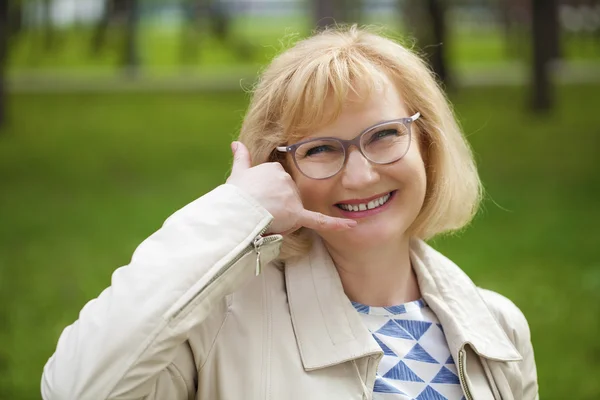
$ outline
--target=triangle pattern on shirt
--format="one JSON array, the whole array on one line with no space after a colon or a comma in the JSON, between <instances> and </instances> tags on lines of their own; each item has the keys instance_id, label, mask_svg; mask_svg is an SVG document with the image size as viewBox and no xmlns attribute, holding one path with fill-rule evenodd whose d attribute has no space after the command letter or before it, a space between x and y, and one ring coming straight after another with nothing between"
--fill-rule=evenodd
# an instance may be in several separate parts
<instances>
[{"instance_id":1,"label":"triangle pattern on shirt","mask_svg":"<svg viewBox=\"0 0 600 400\"><path fill-rule=\"evenodd\" d=\"M422 382L415 382L405 381L386 379L385 378L382 380L387 380L389 384L393 385L398 389L404 392L409 399L413 400L424 390L428 383ZM403 400L402 397L398 396Z\"/></svg>"},{"instance_id":2,"label":"triangle pattern on shirt","mask_svg":"<svg viewBox=\"0 0 600 400\"><path fill-rule=\"evenodd\" d=\"M414 360L428 363L437 364L438 362L417 343L405 357L405 358Z\"/></svg>"},{"instance_id":3,"label":"triangle pattern on shirt","mask_svg":"<svg viewBox=\"0 0 600 400\"><path fill-rule=\"evenodd\" d=\"M403 361L400 361L382 377L386 378L406 381L421 382L425 382L415 374Z\"/></svg>"},{"instance_id":4,"label":"triangle pattern on shirt","mask_svg":"<svg viewBox=\"0 0 600 400\"><path fill-rule=\"evenodd\" d=\"M458 378L457 366L451 354L444 334L435 313L421 300L388 307L373 307L356 303L352 303L366 327L384 354L378 366L373 389L373 400L464 400L464 394Z\"/></svg>"},{"instance_id":5,"label":"triangle pattern on shirt","mask_svg":"<svg viewBox=\"0 0 600 400\"><path fill-rule=\"evenodd\" d=\"M460 384L459 378L452 372L447 368L446 367L442 367L431 383L454 384Z\"/></svg>"},{"instance_id":6,"label":"triangle pattern on shirt","mask_svg":"<svg viewBox=\"0 0 600 400\"><path fill-rule=\"evenodd\" d=\"M374 387L373 391L379 393L387 393L406 394L397 388L392 385L388 384L385 380L378 378L375 381Z\"/></svg>"},{"instance_id":7,"label":"triangle pattern on shirt","mask_svg":"<svg viewBox=\"0 0 600 400\"><path fill-rule=\"evenodd\" d=\"M394 352L385 344L375 335L372 335L375 340L378 344L384 353L384 355L396 356L396 353Z\"/></svg>"},{"instance_id":8,"label":"triangle pattern on shirt","mask_svg":"<svg viewBox=\"0 0 600 400\"><path fill-rule=\"evenodd\" d=\"M407 332L393 320L390 320L384 324L380 329L375 332L383 335L399 338L408 339L413 339L413 336Z\"/></svg>"},{"instance_id":9,"label":"triangle pattern on shirt","mask_svg":"<svg viewBox=\"0 0 600 400\"><path fill-rule=\"evenodd\" d=\"M442 395L438 392L434 390L431 386L427 386L419 395L416 399L417 400L449 400L444 396Z\"/></svg>"},{"instance_id":10,"label":"triangle pattern on shirt","mask_svg":"<svg viewBox=\"0 0 600 400\"><path fill-rule=\"evenodd\" d=\"M406 313L406 309L405 305L398 305L394 306L384 307L384 309L395 315L400 314Z\"/></svg>"},{"instance_id":11,"label":"triangle pattern on shirt","mask_svg":"<svg viewBox=\"0 0 600 400\"><path fill-rule=\"evenodd\" d=\"M433 364L404 358L403 361L413 372L427 383L429 384L435 377L438 373L441 366L440 364Z\"/></svg>"},{"instance_id":12,"label":"triangle pattern on shirt","mask_svg":"<svg viewBox=\"0 0 600 400\"><path fill-rule=\"evenodd\" d=\"M449 399L459 400L460 399L462 400L463 395L463 391L460 384L431 384L430 386L439 393L445 397Z\"/></svg>"},{"instance_id":13,"label":"triangle pattern on shirt","mask_svg":"<svg viewBox=\"0 0 600 400\"><path fill-rule=\"evenodd\" d=\"M358 303L352 302L352 304L356 310L360 313L367 314L369 314L370 310L370 306L365 305Z\"/></svg>"},{"instance_id":14,"label":"triangle pattern on shirt","mask_svg":"<svg viewBox=\"0 0 600 400\"><path fill-rule=\"evenodd\" d=\"M432 324L431 322L420 321L412 320L394 320L401 326L414 337L415 340L419 340L423 334L427 331Z\"/></svg>"}]
</instances>

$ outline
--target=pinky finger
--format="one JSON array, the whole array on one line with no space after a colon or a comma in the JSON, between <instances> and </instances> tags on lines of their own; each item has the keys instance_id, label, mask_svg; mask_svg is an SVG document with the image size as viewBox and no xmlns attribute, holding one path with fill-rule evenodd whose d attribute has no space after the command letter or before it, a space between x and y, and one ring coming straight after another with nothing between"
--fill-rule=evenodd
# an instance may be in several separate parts
<instances>
[{"instance_id":1,"label":"pinky finger","mask_svg":"<svg viewBox=\"0 0 600 400\"><path fill-rule=\"evenodd\" d=\"M318 231L344 230L353 228L357 225L357 221L350 219L346 219L328 216L321 213L305 210L301 214L299 222L302 226Z\"/></svg>"}]
</instances>

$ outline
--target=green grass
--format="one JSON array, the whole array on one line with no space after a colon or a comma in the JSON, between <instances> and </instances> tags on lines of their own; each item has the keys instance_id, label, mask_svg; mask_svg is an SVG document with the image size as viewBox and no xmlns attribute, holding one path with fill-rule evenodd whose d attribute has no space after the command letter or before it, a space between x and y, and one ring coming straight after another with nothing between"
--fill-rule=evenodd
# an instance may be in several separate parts
<instances>
[{"instance_id":1,"label":"green grass","mask_svg":"<svg viewBox=\"0 0 600 400\"><path fill-rule=\"evenodd\" d=\"M238 129L248 98L237 92L215 93L186 93L18 95L11 96L12 124L0 138L0 329L0 398L14 400L39 398L39 381L43 364L52 353L61 330L75 319L82 306L108 285L112 270L127 263L137 244L159 227L167 215L224 181L229 167L229 143ZM597 152L600 146L599 86L560 87L558 111L548 116L533 116L524 111L525 93L519 88L468 88L453 97L457 112L473 145L489 198L471 228L460 235L436 240L436 245L463 267L479 285L499 291L517 302L530 321L538 365L542 399L595 399L600 397L600 318L600 264L598 260L600 183Z\"/></svg>"}]
</instances>

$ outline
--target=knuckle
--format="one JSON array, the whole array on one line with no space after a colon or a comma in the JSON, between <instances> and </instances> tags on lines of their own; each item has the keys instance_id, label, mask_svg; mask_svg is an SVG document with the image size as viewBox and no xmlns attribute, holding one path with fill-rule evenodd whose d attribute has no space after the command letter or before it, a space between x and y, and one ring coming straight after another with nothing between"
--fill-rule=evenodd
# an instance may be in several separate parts
<instances>
[{"instance_id":1,"label":"knuckle","mask_svg":"<svg viewBox=\"0 0 600 400\"><path fill-rule=\"evenodd\" d=\"M317 216L317 222L319 226L322 226L326 225L326 219L324 215L320 213Z\"/></svg>"}]
</instances>

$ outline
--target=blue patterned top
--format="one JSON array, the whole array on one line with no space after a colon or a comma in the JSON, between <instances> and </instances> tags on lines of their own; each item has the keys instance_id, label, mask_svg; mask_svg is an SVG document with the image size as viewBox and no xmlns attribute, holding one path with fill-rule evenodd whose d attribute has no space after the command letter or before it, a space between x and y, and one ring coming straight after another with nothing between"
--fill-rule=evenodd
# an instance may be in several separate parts
<instances>
[{"instance_id":1,"label":"blue patterned top","mask_svg":"<svg viewBox=\"0 0 600 400\"><path fill-rule=\"evenodd\" d=\"M422 299L400 305L388 307L370 307L353 301L353 306L361 315L363 322L383 351L384 355L379 365L374 386L373 400L465 400L459 380L456 366L450 353L442 327L434 313Z\"/></svg>"}]
</instances>

